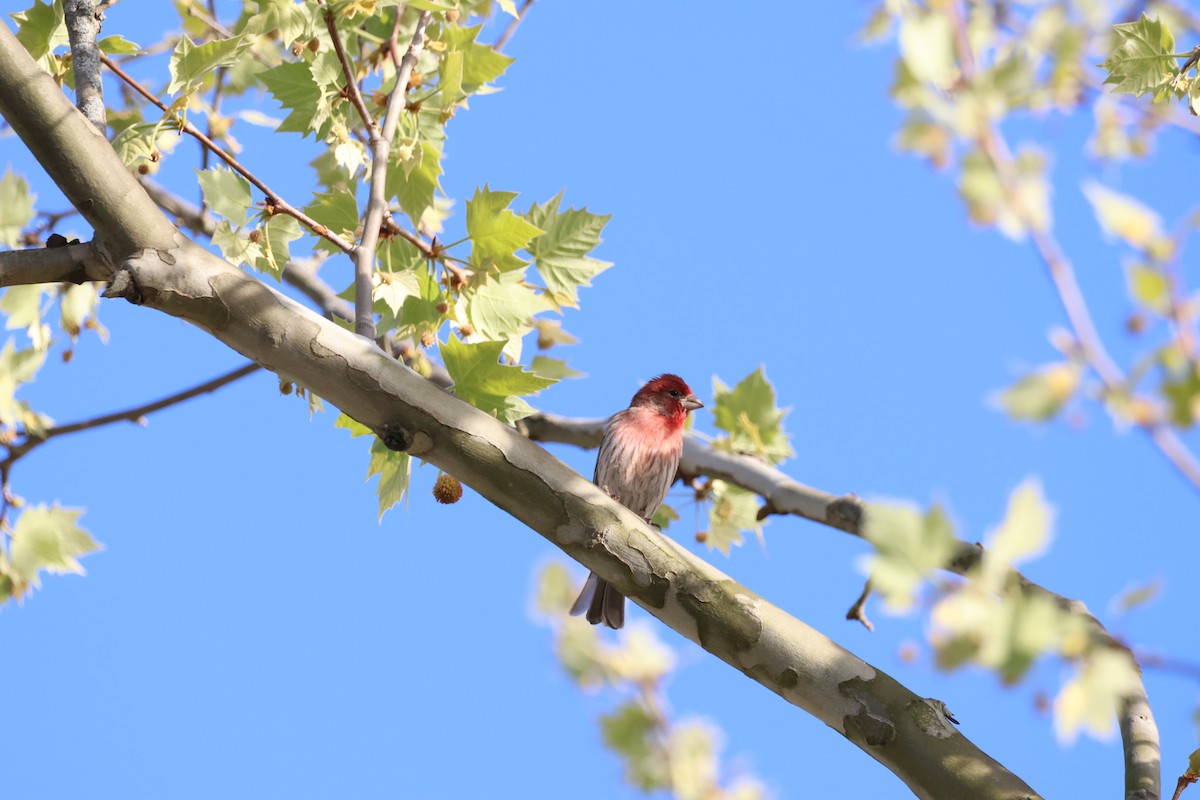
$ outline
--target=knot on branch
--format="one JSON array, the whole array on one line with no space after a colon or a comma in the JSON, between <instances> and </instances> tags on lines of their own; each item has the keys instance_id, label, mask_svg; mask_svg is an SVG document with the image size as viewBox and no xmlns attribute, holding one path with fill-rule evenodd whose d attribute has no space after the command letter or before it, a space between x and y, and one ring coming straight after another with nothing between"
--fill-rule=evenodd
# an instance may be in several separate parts
<instances>
[{"instance_id":1,"label":"knot on branch","mask_svg":"<svg viewBox=\"0 0 1200 800\"><path fill-rule=\"evenodd\" d=\"M856 535L860 534L864 512L863 502L852 494L838 498L829 504L826 513L826 523L840 530Z\"/></svg>"},{"instance_id":2,"label":"knot on branch","mask_svg":"<svg viewBox=\"0 0 1200 800\"><path fill-rule=\"evenodd\" d=\"M124 268L115 273L102 294L104 298L114 298L121 297L135 305L144 305L144 297L131 270Z\"/></svg>"},{"instance_id":3,"label":"knot on branch","mask_svg":"<svg viewBox=\"0 0 1200 800\"><path fill-rule=\"evenodd\" d=\"M433 443L429 435L422 431L411 431L398 424L386 423L375 431L382 443L391 450L399 452L405 452L418 457L431 449Z\"/></svg>"}]
</instances>

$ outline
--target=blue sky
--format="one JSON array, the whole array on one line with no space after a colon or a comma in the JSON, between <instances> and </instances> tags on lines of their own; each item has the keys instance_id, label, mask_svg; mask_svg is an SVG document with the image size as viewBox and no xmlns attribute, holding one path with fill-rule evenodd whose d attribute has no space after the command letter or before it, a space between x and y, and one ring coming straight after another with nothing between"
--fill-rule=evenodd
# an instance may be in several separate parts
<instances>
[{"instance_id":1,"label":"blue sky","mask_svg":"<svg viewBox=\"0 0 1200 800\"><path fill-rule=\"evenodd\" d=\"M892 49L855 46L862 4L829 4L814 36L779 3L733 15L724 5L538 3L507 49L517 59L494 96L478 98L450 124L443 188L460 203L479 185L520 192L520 209L565 189L567 203L614 215L597 256L614 263L563 322L582 342L568 356L587 377L553 386L534 401L544 411L595 418L622 408L641 381L661 371L677 371L708 401L714 374L731 384L764 363L784 406L796 456L783 467L800 481L832 492L947 502L966 540L981 539L1020 480L1036 475L1057 512L1055 543L1024 572L1055 591L1085 601L1120 638L1181 659L1200 662L1200 643L1186 632L1196 608L1197 496L1140 434L1116 430L1103 413L1084 405L1080 425L1014 426L987 399L1027 367L1055 357L1045 334L1063 315L1031 249L969 226L950 179L891 147L900 113L888 102ZM485 794L629 798L617 759L601 749L595 721L614 698L575 691L552 657L552 636L530 613L534 571L560 554L544 540L470 492L452 508L428 500L436 469L417 469L411 502L378 522L365 445L277 391L274 377L262 374L151 418L147 429L121 425L52 442L20 462L12 480L23 497L87 508L83 523L106 547L86 560L87 577L46 578L42 592L0 613L8 724L0 735L6 790L19 798L336 796L454 798ZM863 542L802 520L773 519L763 547L751 542L716 565L919 693L944 699L974 741L1048 797L1112 794L1122 785L1119 741L1057 744L1049 717L1035 710L1035 692L1054 694L1068 672L1056 662L1039 663L1024 684L1008 690L985 671L936 672L925 649L913 664L899 660L902 644L922 641L926 621L873 612L875 633L841 619L860 589ZM778 796L910 797L902 784L838 735L666 630L682 664L668 688L675 714L710 718L724 729L728 760L755 773ZM1104 243L1078 185L1088 175L1152 203L1171 223L1194 201L1178 177L1197 156L1186 139L1164 136L1153 163L1101 169L1084 155L1090 120L1053 118L1017 123L1007 132L1051 143L1055 223L1107 342L1120 360L1138 351L1121 326L1129 309L1118 247ZM101 308L113 340L85 339L70 365L49 365L27 398L63 423L159 397L235 367L241 358L186 323L122 303ZM1145 680L1162 731L1167 787L1196 745L1196 682L1149 670ZM307 167L271 152L272 137L244 130L245 160L284 196L304 191ZM169 21L167 5L125 1L110 10L105 30L145 44ZM1149 607L1121 616L1109 604L1121 590L1156 578L1164 590ZM194 199L195 144L182 141L163 178ZM0 140L0 160L26 172L44 199L55 195L15 139ZM555 446L554 453L588 475L593 455ZM330 281L350 282L349 261L328 267Z\"/></svg>"}]
</instances>

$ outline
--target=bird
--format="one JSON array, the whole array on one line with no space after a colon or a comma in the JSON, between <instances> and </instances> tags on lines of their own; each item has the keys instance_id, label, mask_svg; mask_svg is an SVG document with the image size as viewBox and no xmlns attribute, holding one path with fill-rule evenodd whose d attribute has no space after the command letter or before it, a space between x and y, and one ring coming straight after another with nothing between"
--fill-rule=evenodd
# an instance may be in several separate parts
<instances>
[{"instance_id":1,"label":"bird","mask_svg":"<svg viewBox=\"0 0 1200 800\"><path fill-rule=\"evenodd\" d=\"M593 481L605 492L648 523L662 503L675 479L682 452L683 428L688 412L704 407L683 379L674 374L664 373L645 383L632 398L628 407L609 418L597 457ZM584 614L589 623L620 629L624 622L625 597L592 571L570 610L571 615Z\"/></svg>"}]
</instances>

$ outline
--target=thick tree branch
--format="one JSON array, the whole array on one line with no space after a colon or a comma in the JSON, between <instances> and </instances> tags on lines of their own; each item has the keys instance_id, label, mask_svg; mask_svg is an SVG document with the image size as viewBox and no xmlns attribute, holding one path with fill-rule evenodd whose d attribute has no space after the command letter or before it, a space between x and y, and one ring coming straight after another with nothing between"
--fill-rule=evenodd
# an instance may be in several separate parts
<instances>
[{"instance_id":1,"label":"thick tree branch","mask_svg":"<svg viewBox=\"0 0 1200 800\"><path fill-rule=\"evenodd\" d=\"M659 534L588 481L510 427L445 393L361 338L342 329L186 239L163 217L106 143L98 142L89 127L6 28L0 25L0 109L55 182L92 223L118 270L109 292L194 323L258 363L307 386L358 421L381 433L383 440L460 478L483 496L547 538L674 629L788 701L821 719L890 769L921 798L1032 798L1035 792L955 730L935 702L920 697ZM107 186L90 181L100 174L108 179Z\"/></svg>"},{"instance_id":2,"label":"thick tree branch","mask_svg":"<svg viewBox=\"0 0 1200 800\"><path fill-rule=\"evenodd\" d=\"M60 282L79 284L91 280L104 280L112 273L91 243L52 248L45 248L0 252L0 287Z\"/></svg>"},{"instance_id":3,"label":"thick tree branch","mask_svg":"<svg viewBox=\"0 0 1200 800\"><path fill-rule=\"evenodd\" d=\"M100 30L101 15L95 6L94 0L66 0L63 7L64 17L70 43L75 88L78 108L103 136L106 130L106 115L102 89L99 53L96 40Z\"/></svg>"},{"instance_id":4,"label":"thick tree branch","mask_svg":"<svg viewBox=\"0 0 1200 800\"><path fill-rule=\"evenodd\" d=\"M765 503L759 514L760 520L771 514L795 515L862 538L867 505L853 495L837 496L796 482L783 472L752 457L716 450L689 436L685 439L680 471L686 477L704 476L721 479L764 497ZM1157 730L1140 676L1136 686L1116 713L1125 749L1128 782L1134 784L1132 791L1149 788L1149 778L1159 773L1159 747ZM518 421L518 429L536 441L567 443L589 449L599 446L605 423L604 419L570 419L548 414L538 414ZM1044 598L1062 610L1077 616L1085 622L1094 646L1129 651L1113 637L1083 603L1056 594L1030 581L1014 569L1009 574L1025 594ZM954 555L945 566L946 571L966 577L981 561L984 551L981 545L960 541ZM869 590L869 585L850 612L858 611ZM1152 795L1143 795L1139 800L1148 800Z\"/></svg>"}]
</instances>

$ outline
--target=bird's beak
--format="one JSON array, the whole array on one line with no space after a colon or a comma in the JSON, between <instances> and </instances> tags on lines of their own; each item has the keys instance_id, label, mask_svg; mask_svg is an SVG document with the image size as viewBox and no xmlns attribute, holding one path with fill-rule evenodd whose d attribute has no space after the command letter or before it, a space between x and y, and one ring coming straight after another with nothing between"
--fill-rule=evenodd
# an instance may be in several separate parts
<instances>
[{"instance_id":1,"label":"bird's beak","mask_svg":"<svg viewBox=\"0 0 1200 800\"><path fill-rule=\"evenodd\" d=\"M702 403L696 398L694 394L690 394L682 400L681 403L685 410L689 411L698 409L704 407Z\"/></svg>"}]
</instances>

